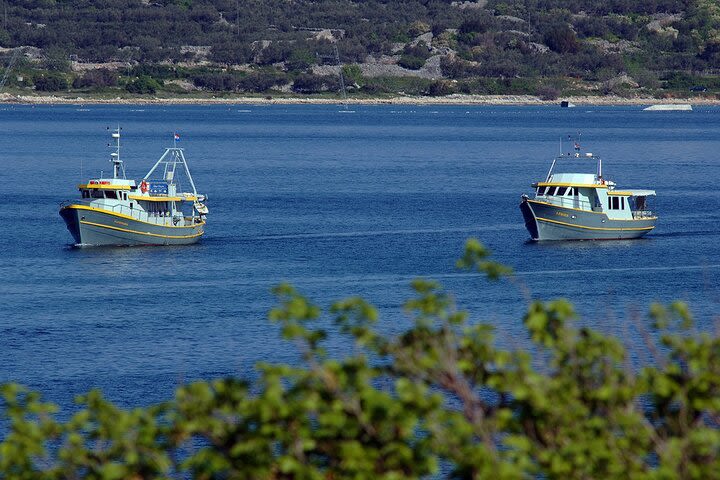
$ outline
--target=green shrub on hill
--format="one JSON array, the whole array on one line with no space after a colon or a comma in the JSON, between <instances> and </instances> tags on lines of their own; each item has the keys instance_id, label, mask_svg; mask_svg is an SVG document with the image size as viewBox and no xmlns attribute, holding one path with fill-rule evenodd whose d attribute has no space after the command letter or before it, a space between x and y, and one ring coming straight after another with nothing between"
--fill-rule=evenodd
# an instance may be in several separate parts
<instances>
[{"instance_id":1,"label":"green shrub on hill","mask_svg":"<svg viewBox=\"0 0 720 480\"><path fill-rule=\"evenodd\" d=\"M140 94L155 94L161 86L160 82L149 76L145 75L142 75L127 83L125 87L129 93Z\"/></svg>"},{"instance_id":2,"label":"green shrub on hill","mask_svg":"<svg viewBox=\"0 0 720 480\"><path fill-rule=\"evenodd\" d=\"M364 80L361 68L356 64L346 64L342 66L342 74L344 78L346 83L350 85L355 85L362 86Z\"/></svg>"},{"instance_id":3,"label":"green shrub on hill","mask_svg":"<svg viewBox=\"0 0 720 480\"><path fill-rule=\"evenodd\" d=\"M89 88L96 87L100 88L117 86L118 82L118 75L117 73L105 68L87 71L81 76L76 78L72 83L73 88Z\"/></svg>"},{"instance_id":4,"label":"green shrub on hill","mask_svg":"<svg viewBox=\"0 0 720 480\"><path fill-rule=\"evenodd\" d=\"M288 79L286 75L278 72L268 71L255 71L238 80L237 88L242 91L247 92L259 93L268 91L274 87L280 86L288 83Z\"/></svg>"},{"instance_id":5,"label":"green shrub on hill","mask_svg":"<svg viewBox=\"0 0 720 480\"><path fill-rule=\"evenodd\" d=\"M292 89L295 92L305 94L311 94L329 91L335 92L340 89L339 78L335 76L329 76L301 73L293 80Z\"/></svg>"},{"instance_id":6,"label":"green shrub on hill","mask_svg":"<svg viewBox=\"0 0 720 480\"><path fill-rule=\"evenodd\" d=\"M35 76L34 81L36 91L50 92L54 92L66 90L68 89L68 83L66 78L62 74L56 73L43 73Z\"/></svg>"}]
</instances>

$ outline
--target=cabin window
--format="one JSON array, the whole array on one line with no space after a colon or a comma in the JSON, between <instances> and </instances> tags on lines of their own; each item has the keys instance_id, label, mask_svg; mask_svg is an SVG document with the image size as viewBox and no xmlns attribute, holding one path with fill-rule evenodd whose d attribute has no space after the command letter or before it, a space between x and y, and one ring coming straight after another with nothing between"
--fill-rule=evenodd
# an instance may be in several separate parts
<instances>
[{"instance_id":1,"label":"cabin window","mask_svg":"<svg viewBox=\"0 0 720 480\"><path fill-rule=\"evenodd\" d=\"M571 195L577 197L578 195L578 189L577 187L573 187L571 188L572 192Z\"/></svg>"},{"instance_id":2,"label":"cabin window","mask_svg":"<svg viewBox=\"0 0 720 480\"><path fill-rule=\"evenodd\" d=\"M122 195L123 195L123 199L125 200L129 199L127 197L127 192L123 192Z\"/></svg>"},{"instance_id":3,"label":"cabin window","mask_svg":"<svg viewBox=\"0 0 720 480\"><path fill-rule=\"evenodd\" d=\"M556 195L559 196L564 196L566 192L567 188L568 187L557 187L557 190Z\"/></svg>"},{"instance_id":4,"label":"cabin window","mask_svg":"<svg viewBox=\"0 0 720 480\"><path fill-rule=\"evenodd\" d=\"M106 198L111 199L116 199L118 198L117 193L118 192L114 191L109 190L105 192L106 196Z\"/></svg>"},{"instance_id":5,"label":"cabin window","mask_svg":"<svg viewBox=\"0 0 720 480\"><path fill-rule=\"evenodd\" d=\"M90 198L90 192L87 190L82 190L82 198Z\"/></svg>"},{"instance_id":6,"label":"cabin window","mask_svg":"<svg viewBox=\"0 0 720 480\"><path fill-rule=\"evenodd\" d=\"M620 197L612 196L614 197L609 197L609 208L613 210L624 210L625 208L625 199L624 197Z\"/></svg>"},{"instance_id":7,"label":"cabin window","mask_svg":"<svg viewBox=\"0 0 720 480\"><path fill-rule=\"evenodd\" d=\"M94 189L93 191L92 189L91 196L93 198L97 198L101 199L106 197L104 197L104 193L103 191L98 189Z\"/></svg>"},{"instance_id":8,"label":"cabin window","mask_svg":"<svg viewBox=\"0 0 720 480\"><path fill-rule=\"evenodd\" d=\"M553 191L554 191L556 187L547 187L547 189L545 193L545 196L549 196L553 195Z\"/></svg>"}]
</instances>

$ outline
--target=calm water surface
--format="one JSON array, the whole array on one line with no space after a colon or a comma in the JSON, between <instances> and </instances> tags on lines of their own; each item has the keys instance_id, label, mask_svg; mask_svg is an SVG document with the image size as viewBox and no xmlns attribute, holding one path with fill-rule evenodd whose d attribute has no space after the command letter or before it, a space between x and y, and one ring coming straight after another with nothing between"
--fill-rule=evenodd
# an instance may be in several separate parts
<instances>
[{"instance_id":1,"label":"calm water surface","mask_svg":"<svg viewBox=\"0 0 720 480\"><path fill-rule=\"evenodd\" d=\"M279 339L277 328L267 321L267 311L275 304L269 288L287 280L324 307L347 295L363 295L381 309L380 328L392 333L409 324L400 306L411 294L408 284L415 276L440 279L474 320L495 324L500 344L514 346L527 343L521 320L526 304L523 287L535 298L570 297L586 323L623 337L632 349L642 344L636 324L649 325L645 313L650 302L680 299L690 302L702 329L713 328L720 300L720 160L720 109L701 107L692 112L643 112L637 107L581 107L569 110L552 107L444 107L382 106L354 107L355 113L339 113L336 106L17 106L0 109L0 210L5 225L0 263L0 382L17 381L41 391L67 408L75 395L97 386L122 405L143 405L168 398L179 384L193 379L250 374L256 361L296 361L295 348ZM210 214L206 237L196 246L75 249L58 213L59 202L77 195L75 187L83 178L110 171L107 126L123 125L123 153L129 177L141 178L178 131L199 190L209 195ZM544 178L561 136L581 130L585 147L605 158L605 174L623 188L656 188L659 225L645 240L530 244L517 204L531 182ZM479 276L460 273L453 266L467 237L476 236L492 249L497 259L515 268L519 282L490 285ZM340 356L347 343L334 337L329 347Z\"/></svg>"}]
</instances>

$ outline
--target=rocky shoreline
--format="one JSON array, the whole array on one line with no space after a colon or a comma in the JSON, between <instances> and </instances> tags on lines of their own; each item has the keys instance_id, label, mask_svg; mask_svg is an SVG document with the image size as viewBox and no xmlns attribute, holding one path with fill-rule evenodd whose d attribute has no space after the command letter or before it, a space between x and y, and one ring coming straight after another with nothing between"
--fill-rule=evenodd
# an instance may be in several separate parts
<instances>
[{"instance_id":1,"label":"rocky shoreline","mask_svg":"<svg viewBox=\"0 0 720 480\"><path fill-rule=\"evenodd\" d=\"M559 105L561 100L575 105L600 106L671 104L720 105L720 99L713 99L704 97L663 99L653 98L627 98L615 96L589 96L567 97L555 100L544 100L536 96L524 95L470 95L454 94L452 95L435 97L421 96L399 96L387 98L370 98L356 99L348 98L345 102L350 105L381 105L385 104L410 105ZM249 97L245 96L227 97L197 97L147 98L143 97L125 98L120 97L110 98L102 98L78 96L34 95L13 95L5 93L0 95L0 103L9 104L40 104L44 105L61 104L112 104L145 105L156 104L160 105L249 104L335 104L344 103L340 98L286 97Z\"/></svg>"}]
</instances>

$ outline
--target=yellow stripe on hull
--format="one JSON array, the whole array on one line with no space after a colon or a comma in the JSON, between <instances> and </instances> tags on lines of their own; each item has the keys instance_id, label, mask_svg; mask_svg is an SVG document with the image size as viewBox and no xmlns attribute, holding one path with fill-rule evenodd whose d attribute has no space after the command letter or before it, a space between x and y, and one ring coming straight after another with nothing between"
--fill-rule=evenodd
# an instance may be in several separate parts
<instances>
[{"instance_id":1,"label":"yellow stripe on hull","mask_svg":"<svg viewBox=\"0 0 720 480\"><path fill-rule=\"evenodd\" d=\"M626 228L622 227L592 227L573 224L544 218L540 217L536 217L536 220L551 223L557 224L569 227L591 230L610 231L638 231L651 230L655 228L654 226L646 227L630 227Z\"/></svg>"}]
</instances>

